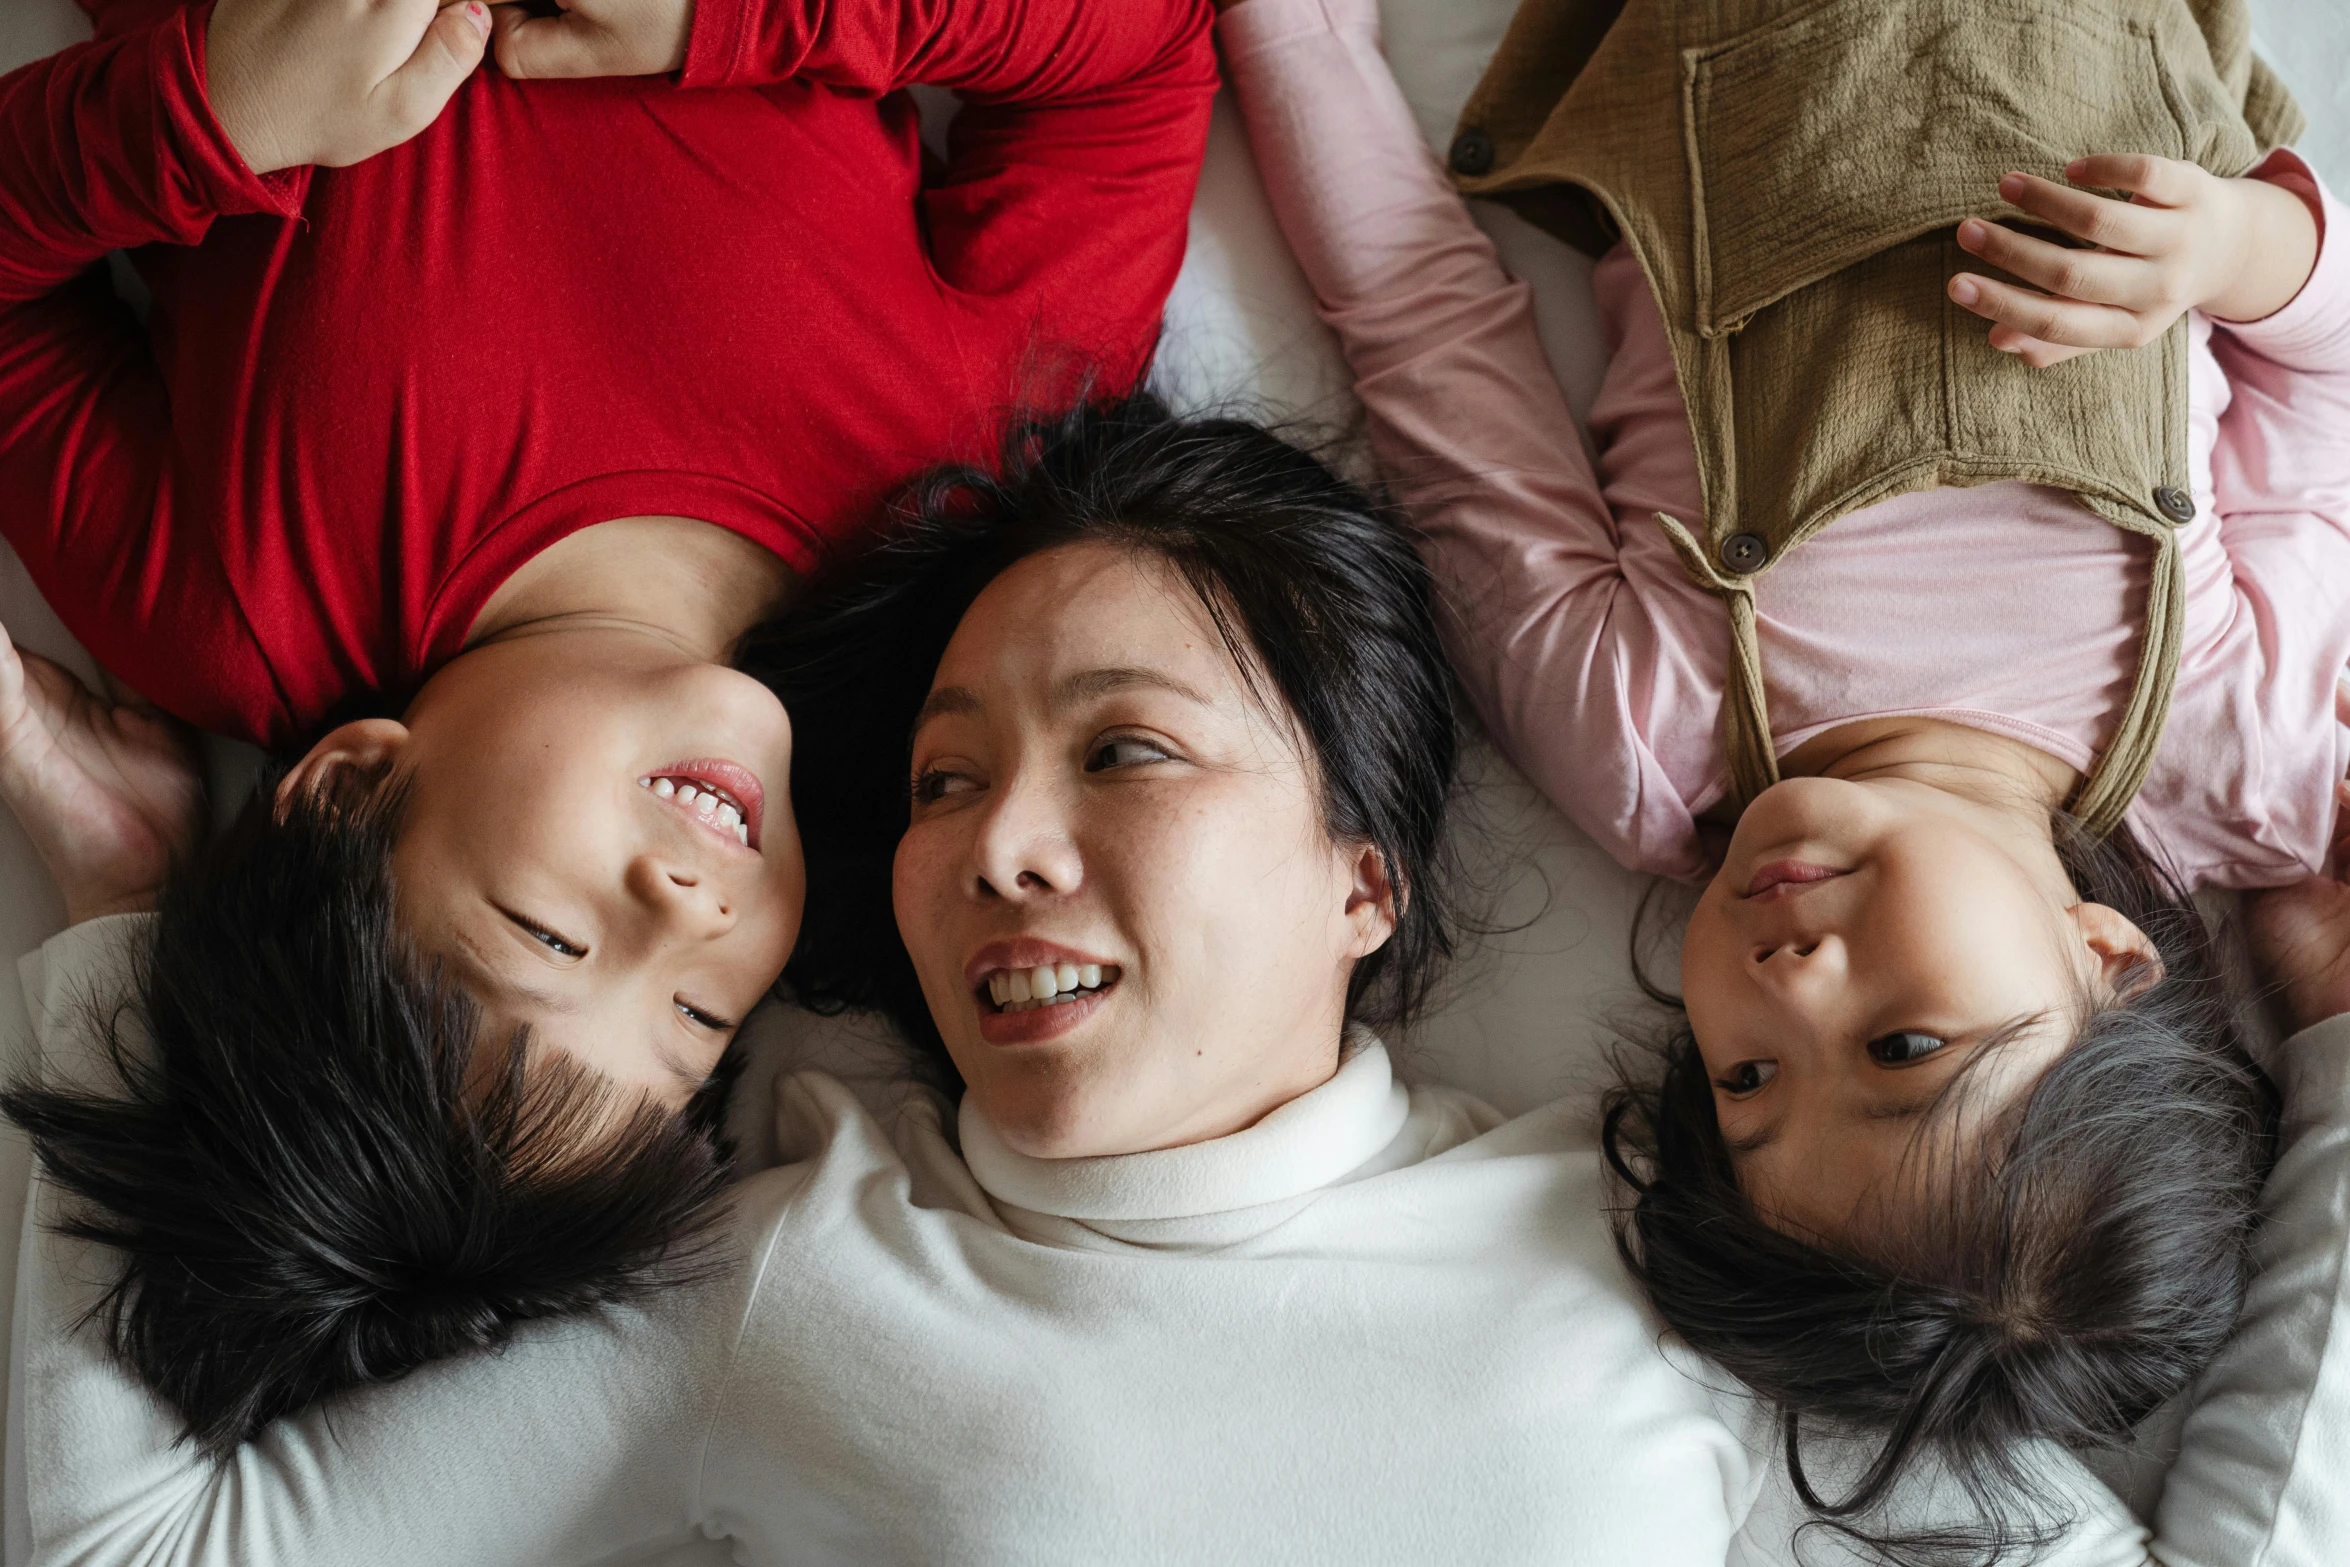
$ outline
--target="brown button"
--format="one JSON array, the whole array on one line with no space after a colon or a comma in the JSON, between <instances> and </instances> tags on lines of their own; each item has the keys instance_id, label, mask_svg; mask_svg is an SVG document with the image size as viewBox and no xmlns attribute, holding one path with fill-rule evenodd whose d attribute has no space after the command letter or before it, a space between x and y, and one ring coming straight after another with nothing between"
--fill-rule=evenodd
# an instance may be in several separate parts
<instances>
[{"instance_id":1,"label":"brown button","mask_svg":"<svg viewBox=\"0 0 2350 1567\"><path fill-rule=\"evenodd\" d=\"M2153 491L2153 501L2162 514L2173 522L2182 524L2192 520L2196 513L2196 506L2191 494L2187 491L2173 486L2164 486Z\"/></svg>"},{"instance_id":2,"label":"brown button","mask_svg":"<svg viewBox=\"0 0 2350 1567\"><path fill-rule=\"evenodd\" d=\"M1720 560L1727 569L1742 574L1749 574L1760 569L1769 560L1769 550L1766 542L1760 535L1750 532L1742 532L1731 536L1722 543L1719 550Z\"/></svg>"},{"instance_id":3,"label":"brown button","mask_svg":"<svg viewBox=\"0 0 2350 1567\"><path fill-rule=\"evenodd\" d=\"M1489 137L1477 130L1467 130L1458 135L1451 145L1449 156L1450 166L1454 173L1467 177L1481 176L1489 172L1494 163L1495 149Z\"/></svg>"}]
</instances>

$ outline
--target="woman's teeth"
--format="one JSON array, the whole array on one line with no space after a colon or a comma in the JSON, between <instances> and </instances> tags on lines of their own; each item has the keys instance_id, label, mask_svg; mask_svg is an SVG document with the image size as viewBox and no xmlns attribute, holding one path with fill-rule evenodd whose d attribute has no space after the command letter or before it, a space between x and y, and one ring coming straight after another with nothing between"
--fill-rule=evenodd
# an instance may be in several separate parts
<instances>
[{"instance_id":1,"label":"woman's teeth","mask_svg":"<svg viewBox=\"0 0 2350 1567\"><path fill-rule=\"evenodd\" d=\"M706 820L732 832L741 844L749 845L749 828L738 805L718 792L689 783L682 784L668 777L649 777L639 779L640 785L659 797L690 807Z\"/></svg>"},{"instance_id":2,"label":"woman's teeth","mask_svg":"<svg viewBox=\"0 0 2350 1567\"><path fill-rule=\"evenodd\" d=\"M1118 979L1120 970L1114 966L1063 963L1016 970L998 970L988 976L987 985L992 998L1000 1012L1019 1012L1052 1005L1064 1004L1107 987Z\"/></svg>"}]
</instances>

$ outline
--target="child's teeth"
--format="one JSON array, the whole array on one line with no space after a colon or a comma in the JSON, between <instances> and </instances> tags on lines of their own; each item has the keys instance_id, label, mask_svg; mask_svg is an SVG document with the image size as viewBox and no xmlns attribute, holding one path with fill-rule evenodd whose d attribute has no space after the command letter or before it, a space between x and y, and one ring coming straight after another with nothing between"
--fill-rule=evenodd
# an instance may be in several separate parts
<instances>
[{"instance_id":1,"label":"child's teeth","mask_svg":"<svg viewBox=\"0 0 2350 1567\"><path fill-rule=\"evenodd\" d=\"M676 786L673 781L667 778L661 778L654 781L651 787L653 792L658 796L665 798L673 796L676 792Z\"/></svg>"},{"instance_id":2,"label":"child's teeth","mask_svg":"<svg viewBox=\"0 0 2350 1567\"><path fill-rule=\"evenodd\" d=\"M747 848L749 845L749 833L747 824L738 824L734 829L739 842Z\"/></svg>"},{"instance_id":3,"label":"child's teeth","mask_svg":"<svg viewBox=\"0 0 2350 1567\"><path fill-rule=\"evenodd\" d=\"M691 785L678 787L675 797L680 804L691 804L697 799L697 790Z\"/></svg>"},{"instance_id":4,"label":"child's teeth","mask_svg":"<svg viewBox=\"0 0 2350 1567\"><path fill-rule=\"evenodd\" d=\"M732 804L722 803L717 809L717 819L723 825L731 828L741 824L743 819L740 812Z\"/></svg>"},{"instance_id":5,"label":"child's teeth","mask_svg":"<svg viewBox=\"0 0 2350 1567\"><path fill-rule=\"evenodd\" d=\"M715 816L719 803L715 795L704 793L695 802L695 808L700 815L707 817Z\"/></svg>"}]
</instances>

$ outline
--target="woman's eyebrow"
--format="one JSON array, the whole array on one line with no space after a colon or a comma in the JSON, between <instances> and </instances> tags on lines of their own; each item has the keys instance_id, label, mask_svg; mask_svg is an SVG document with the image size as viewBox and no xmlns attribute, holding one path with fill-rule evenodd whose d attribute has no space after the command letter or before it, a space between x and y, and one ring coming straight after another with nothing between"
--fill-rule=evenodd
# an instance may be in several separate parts
<instances>
[{"instance_id":1,"label":"woman's eyebrow","mask_svg":"<svg viewBox=\"0 0 2350 1567\"><path fill-rule=\"evenodd\" d=\"M949 714L968 715L980 711L984 705L978 695L970 689L961 687L946 687L933 690L920 708L908 733L917 733L933 718Z\"/></svg>"},{"instance_id":2,"label":"woman's eyebrow","mask_svg":"<svg viewBox=\"0 0 2350 1567\"><path fill-rule=\"evenodd\" d=\"M1160 689L1199 705L1213 705L1209 698L1188 684L1160 671L1140 666L1108 666L1074 674L1063 679L1054 690L1052 701L1055 709L1066 708L1122 690L1139 686Z\"/></svg>"}]
</instances>

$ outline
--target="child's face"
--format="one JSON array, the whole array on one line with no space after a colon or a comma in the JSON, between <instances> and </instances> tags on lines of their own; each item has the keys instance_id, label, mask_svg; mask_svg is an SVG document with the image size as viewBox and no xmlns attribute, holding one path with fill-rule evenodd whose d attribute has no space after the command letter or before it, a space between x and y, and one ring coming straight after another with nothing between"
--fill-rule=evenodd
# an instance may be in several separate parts
<instances>
[{"instance_id":1,"label":"child's face","mask_svg":"<svg viewBox=\"0 0 2350 1567\"><path fill-rule=\"evenodd\" d=\"M2044 813L1992 807L1906 780L1801 778L1768 789L1741 815L1722 868L1703 894L1684 939L1681 982L1689 1019L1713 1085L1717 1114L1743 1190L1773 1224L1827 1239L1847 1238L1917 1170L1974 1152L1951 1139L1972 1139L2062 1052L2090 1007L2105 1002L2152 945L2116 912L2078 901L2049 840ZM1963 1115L1934 1117L1931 1141L1916 1138L1934 1098L1977 1050L1998 1037L1998 1053L1971 1076Z\"/></svg>"},{"instance_id":2,"label":"child's face","mask_svg":"<svg viewBox=\"0 0 2350 1567\"><path fill-rule=\"evenodd\" d=\"M393 856L398 918L423 951L448 963L487 1010L494 1039L526 1022L538 1043L563 1049L621 1086L679 1106L711 1070L733 1029L774 983L797 937L805 875L788 793L792 733L781 705L758 681L635 634L557 632L476 648L436 673L400 724L350 726L385 740L412 787ZM741 831L727 817L731 803L755 808ZM713 783L729 805L698 809Z\"/></svg>"}]
</instances>

